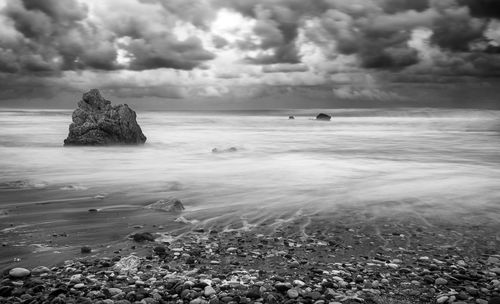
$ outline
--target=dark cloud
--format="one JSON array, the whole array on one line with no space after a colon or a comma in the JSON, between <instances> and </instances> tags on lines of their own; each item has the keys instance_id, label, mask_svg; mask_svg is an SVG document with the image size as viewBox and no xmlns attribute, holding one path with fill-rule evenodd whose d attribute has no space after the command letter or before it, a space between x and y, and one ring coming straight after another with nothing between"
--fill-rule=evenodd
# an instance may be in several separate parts
<instances>
[{"instance_id":1,"label":"dark cloud","mask_svg":"<svg viewBox=\"0 0 500 304\"><path fill-rule=\"evenodd\" d=\"M121 98L135 98L154 97L174 99L180 99L184 98L186 94L181 87L167 86L152 86L148 87L112 87L104 88L104 92L109 95Z\"/></svg>"},{"instance_id":2,"label":"dark cloud","mask_svg":"<svg viewBox=\"0 0 500 304\"><path fill-rule=\"evenodd\" d=\"M419 12L424 11L429 8L429 0L384 0L380 2L385 13L390 14L394 14L400 12L404 12L409 10L413 10Z\"/></svg>"},{"instance_id":3,"label":"dark cloud","mask_svg":"<svg viewBox=\"0 0 500 304\"><path fill-rule=\"evenodd\" d=\"M41 72L91 68L100 69L113 69L117 67L115 62L116 52L108 37L102 35L98 28L87 25L83 21L87 16L88 11L87 7L74 0L62 1L11 0L1 12L10 19L18 37L6 47L8 60L11 64L6 67L0 63L3 72ZM2 55L0 62L7 60Z\"/></svg>"},{"instance_id":4,"label":"dark cloud","mask_svg":"<svg viewBox=\"0 0 500 304\"><path fill-rule=\"evenodd\" d=\"M468 51L472 42L482 38L488 24L487 20L475 18L470 15L468 7L460 6L455 2L441 2L435 1L434 8L439 12L440 16L435 21L432 28L433 29L433 33L431 41L440 47L456 51Z\"/></svg>"},{"instance_id":5,"label":"dark cloud","mask_svg":"<svg viewBox=\"0 0 500 304\"><path fill-rule=\"evenodd\" d=\"M483 17L500 19L500 1L496 0L459 0L459 3L468 7L472 16L481 18Z\"/></svg>"},{"instance_id":6,"label":"dark cloud","mask_svg":"<svg viewBox=\"0 0 500 304\"><path fill-rule=\"evenodd\" d=\"M379 69L388 68L402 68L414 64L418 62L418 53L408 45L411 35L410 27L416 24L421 24L423 20L427 19L425 13L417 14L399 13L388 18L384 16L373 15L374 9L367 7L365 11L358 10L354 16L349 14L352 8L339 5L339 6L329 10L322 15L321 22L322 26L335 42L336 49L342 54L350 55L355 54L359 59L362 67Z\"/></svg>"},{"instance_id":7,"label":"dark cloud","mask_svg":"<svg viewBox=\"0 0 500 304\"><path fill-rule=\"evenodd\" d=\"M38 89L44 96L54 91L43 87L52 85L59 90L66 74L90 70L100 75L123 75L121 70L130 70L147 77L138 72L165 68L192 72L177 72L192 78L206 77L207 83L216 79L230 79L239 77L232 62L212 61L218 54L231 54L227 57L239 64L241 59L248 65L263 65L260 69L248 67L260 75L248 75L237 80L243 82L250 81L267 83L272 86L282 83L324 83L330 81L331 69L345 72L350 69L371 73L387 72L424 82L433 80L444 82L455 77L478 78L500 77L500 35L496 34L500 23L500 2L496 0L264 0L109 0L105 1L67 0L7 0L0 10L0 67L3 95L11 97L22 93L23 85ZM117 82L106 86L117 97L133 97L150 96L176 98L184 95L184 91L175 91L170 87L135 85L117 77ZM217 18L219 9L225 9L242 14L253 27L240 37L218 36L210 32L212 22ZM213 71L224 70L232 73L218 74ZM422 31L428 34L421 37L416 34ZM223 68L214 65L223 62Z\"/></svg>"},{"instance_id":8,"label":"dark cloud","mask_svg":"<svg viewBox=\"0 0 500 304\"><path fill-rule=\"evenodd\" d=\"M39 72L94 69L99 70L112 70L129 68L133 70L169 68L190 70L208 60L213 59L214 55L205 50L200 40L196 37L180 40L171 33L171 26L160 27L145 16L132 16L128 18L113 18L111 13L104 26L89 18L89 7L75 0L58 1L54 0L41 1L35 0L10 0L0 13L7 18L16 34L14 39L10 39L0 50L0 71L12 73L35 73ZM200 6L191 1L190 10L183 4L178 10L183 7L181 16L186 18L199 12ZM129 52L130 66L118 63L118 45ZM131 38L130 44L125 44L119 39L125 37ZM172 3L160 2L164 6L169 8ZM6 40L0 36L0 41Z\"/></svg>"},{"instance_id":9,"label":"dark cloud","mask_svg":"<svg viewBox=\"0 0 500 304\"><path fill-rule=\"evenodd\" d=\"M0 72L0 100L34 98L53 98L63 91L71 90L71 89L49 77L34 77L30 75L22 75L14 78L11 73Z\"/></svg>"},{"instance_id":10,"label":"dark cloud","mask_svg":"<svg viewBox=\"0 0 500 304\"><path fill-rule=\"evenodd\" d=\"M190 70L200 65L205 61L215 58L213 54L203 49L201 42L198 38L191 38L184 41L179 41L172 35L165 34L158 36L155 35L133 40L123 47L134 56L130 64L130 68L134 70L140 70L162 68L171 68L183 70Z\"/></svg>"}]
</instances>

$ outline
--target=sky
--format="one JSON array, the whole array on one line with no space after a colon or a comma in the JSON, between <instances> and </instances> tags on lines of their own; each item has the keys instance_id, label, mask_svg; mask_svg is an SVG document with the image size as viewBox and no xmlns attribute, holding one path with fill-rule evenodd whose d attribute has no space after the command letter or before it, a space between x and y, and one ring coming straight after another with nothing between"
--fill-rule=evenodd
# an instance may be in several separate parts
<instances>
[{"instance_id":1,"label":"sky","mask_svg":"<svg viewBox=\"0 0 500 304\"><path fill-rule=\"evenodd\" d=\"M204 109L217 108L297 108L399 106L472 107L500 108L497 98L500 92L500 1L494 0L120 0L0 0L0 107L70 108L75 106L82 93L92 88L99 88L104 96L116 103L128 103L140 108Z\"/></svg>"}]
</instances>

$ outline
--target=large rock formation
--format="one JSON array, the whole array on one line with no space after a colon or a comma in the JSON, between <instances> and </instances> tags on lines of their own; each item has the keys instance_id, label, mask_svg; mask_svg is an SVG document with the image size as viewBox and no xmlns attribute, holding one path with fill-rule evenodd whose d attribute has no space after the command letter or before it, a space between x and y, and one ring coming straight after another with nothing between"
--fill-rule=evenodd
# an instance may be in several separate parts
<instances>
[{"instance_id":1,"label":"large rock formation","mask_svg":"<svg viewBox=\"0 0 500 304\"><path fill-rule=\"evenodd\" d=\"M136 113L125 104L112 106L110 101L103 98L97 89L93 89L88 92L84 93L82 99L78 103L78 108L73 112L72 117L73 122L69 128L69 135L64 141L64 145L101 145L124 144L142 144L147 140L136 120Z\"/></svg>"}]
</instances>

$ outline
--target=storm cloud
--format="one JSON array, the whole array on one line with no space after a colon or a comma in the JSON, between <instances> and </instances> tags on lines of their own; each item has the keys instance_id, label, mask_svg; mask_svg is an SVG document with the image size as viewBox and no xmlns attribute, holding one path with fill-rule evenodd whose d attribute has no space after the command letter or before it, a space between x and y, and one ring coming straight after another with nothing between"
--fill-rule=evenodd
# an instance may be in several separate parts
<instances>
[{"instance_id":1,"label":"storm cloud","mask_svg":"<svg viewBox=\"0 0 500 304\"><path fill-rule=\"evenodd\" d=\"M118 96L141 97L184 98L192 94L212 97L231 93L231 87L287 86L316 85L335 87L335 79L341 79L343 73L371 74L375 80L368 88L356 83L349 83L350 87L331 90L332 96L392 98L380 85L403 78L405 83L427 81L432 82L436 79L467 77L486 79L500 77L500 3L495 0L332 0L303 1L299 0L104 0L0 0L0 77L3 81L0 99L29 95L23 87L41 88L48 96L59 90L75 90L80 85L98 85L104 77L113 77L106 87ZM154 78L155 84L145 83ZM173 89L177 85L185 89ZM222 87L229 89L213 91Z\"/></svg>"}]
</instances>

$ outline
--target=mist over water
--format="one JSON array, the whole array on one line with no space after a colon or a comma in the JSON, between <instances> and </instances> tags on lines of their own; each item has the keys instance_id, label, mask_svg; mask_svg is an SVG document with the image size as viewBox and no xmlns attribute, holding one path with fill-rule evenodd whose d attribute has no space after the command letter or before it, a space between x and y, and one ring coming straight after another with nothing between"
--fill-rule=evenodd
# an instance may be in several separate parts
<instances>
[{"instance_id":1,"label":"mist over water","mask_svg":"<svg viewBox=\"0 0 500 304\"><path fill-rule=\"evenodd\" d=\"M33 212L33 221L47 209L63 214L72 210L87 210L89 199L104 210L140 208L156 200L171 197L179 198L185 204L187 217L195 218L208 225L212 222L236 220L249 227L265 222L274 223L309 214L318 214L326 217L352 209L367 212L372 216L415 216L425 220L433 217L490 222L500 222L500 111L421 109L378 109L374 110L321 110L334 115L331 122L316 121L312 119L320 110L296 110L256 112L138 112L138 121L148 139L144 146L84 147L62 147L71 119L71 111L0 111L0 210L37 203L37 210ZM236 152L212 153L213 148L224 150L235 146ZM296 120L288 120L288 115L296 115ZM149 210L144 217L153 216Z\"/></svg>"}]
</instances>

